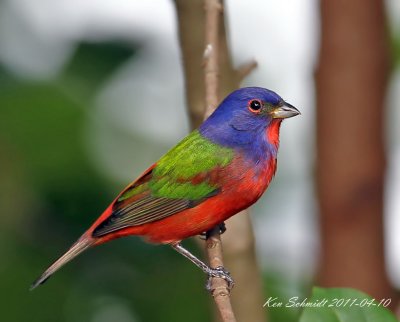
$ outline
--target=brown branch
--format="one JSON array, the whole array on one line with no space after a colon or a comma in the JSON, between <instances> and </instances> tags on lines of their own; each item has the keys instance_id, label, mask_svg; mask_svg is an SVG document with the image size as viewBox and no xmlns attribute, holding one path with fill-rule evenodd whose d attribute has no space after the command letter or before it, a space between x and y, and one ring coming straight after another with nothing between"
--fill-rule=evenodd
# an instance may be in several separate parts
<instances>
[{"instance_id":1,"label":"brown branch","mask_svg":"<svg viewBox=\"0 0 400 322\"><path fill-rule=\"evenodd\" d=\"M234 291L230 295L232 305L235 309L235 314L238 321L264 322L266 311L262 306L266 298L263 294L262 280L256 256L254 235L249 212L245 210L226 221L227 230L222 236L224 247L224 263L231 273L236 282ZM175 0L178 21L179 35L184 70L187 105L192 129L200 125L204 117L204 106L205 88L202 68L204 64L205 13L203 0ZM239 67L237 71L233 68L228 46L224 19L226 19L222 14L219 18L218 37L218 52L219 80L218 97L222 98L239 87L241 81L246 75L244 67ZM244 65L251 66L255 66L254 62ZM219 293L218 288L213 294Z\"/></svg>"},{"instance_id":2,"label":"brown branch","mask_svg":"<svg viewBox=\"0 0 400 322\"><path fill-rule=\"evenodd\" d=\"M203 0L194 0L190 1L184 0L175 0L174 2L176 7L179 32L178 32L182 56L183 68L185 80L186 103L190 121L191 129L197 128L203 122L204 116L204 80L202 76L202 68L204 44L204 19Z\"/></svg>"},{"instance_id":3,"label":"brown branch","mask_svg":"<svg viewBox=\"0 0 400 322\"><path fill-rule=\"evenodd\" d=\"M205 102L206 106L204 118L207 118L215 109L219 101L218 92L219 78L218 53L219 39L218 41L219 31L219 22L222 11L222 3L218 0L205 0L205 40L204 63ZM230 299L228 284L224 279L215 277L211 279L211 291L223 322L236 322ZM207 232L206 248L211 268L223 267L222 243L220 236L219 227L213 227L215 228Z\"/></svg>"},{"instance_id":4,"label":"brown branch","mask_svg":"<svg viewBox=\"0 0 400 322\"><path fill-rule=\"evenodd\" d=\"M206 107L204 119L205 119L214 111L218 104L219 100L218 94L219 84L219 79L218 52L219 42L218 38L219 34L219 23L222 10L222 3L218 0L205 0L205 48L203 57L204 59L204 72L205 94L205 99Z\"/></svg>"},{"instance_id":5,"label":"brown branch","mask_svg":"<svg viewBox=\"0 0 400 322\"><path fill-rule=\"evenodd\" d=\"M211 291L222 321L225 322L236 322L230 298L230 293L227 282L221 278L211 278ZM213 268L219 267L223 267L222 244L218 225L211 230L207 232L206 249L210 265Z\"/></svg>"}]
</instances>

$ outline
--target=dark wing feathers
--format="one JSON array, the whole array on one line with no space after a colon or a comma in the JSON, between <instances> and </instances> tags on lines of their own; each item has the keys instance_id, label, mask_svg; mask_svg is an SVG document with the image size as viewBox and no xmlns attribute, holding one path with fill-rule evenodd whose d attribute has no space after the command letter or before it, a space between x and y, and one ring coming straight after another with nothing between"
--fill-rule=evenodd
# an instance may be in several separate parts
<instances>
[{"instance_id":1,"label":"dark wing feathers","mask_svg":"<svg viewBox=\"0 0 400 322\"><path fill-rule=\"evenodd\" d=\"M142 199L140 199L135 202L113 212L111 216L104 221L94 230L92 235L95 237L100 237L112 232L128 227L140 225L165 218L178 212L188 208L190 201L181 199L177 199L159 198L148 195Z\"/></svg>"}]
</instances>

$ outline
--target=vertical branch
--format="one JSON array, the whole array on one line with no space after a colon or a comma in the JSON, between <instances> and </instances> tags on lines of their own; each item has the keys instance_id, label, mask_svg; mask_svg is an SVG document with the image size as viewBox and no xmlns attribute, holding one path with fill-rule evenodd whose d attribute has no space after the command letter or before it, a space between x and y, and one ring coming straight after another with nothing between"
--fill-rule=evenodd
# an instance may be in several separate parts
<instances>
[{"instance_id":1,"label":"vertical branch","mask_svg":"<svg viewBox=\"0 0 400 322\"><path fill-rule=\"evenodd\" d=\"M240 321L265 322L266 309L262 307L265 300L263 293L263 285L259 266L256 258L254 234L249 213L245 210L226 221L227 230L222 237L224 245L224 263L230 271L236 282L234 292L230 294L232 305L235 309L236 318ZM204 66L205 13L204 8L204 0L174 0L177 12L179 35L184 70L186 95L189 117L192 129L200 125L204 117L204 107L205 87L202 67ZM219 13L218 40L218 62L219 72L217 77L218 83L218 98L222 98L239 87L241 82L258 64L253 60L236 69L233 68L228 46L223 13ZM210 107L214 108L219 101ZM219 293L218 288L213 294ZM207 115L212 111L209 110Z\"/></svg>"},{"instance_id":2,"label":"vertical branch","mask_svg":"<svg viewBox=\"0 0 400 322\"><path fill-rule=\"evenodd\" d=\"M219 28L220 18L222 11L222 5L220 0L205 0L205 40L204 63L205 102L206 103L205 116L206 119L214 110L219 102L218 93L219 72L218 65ZM213 277L211 280L211 291L220 314L223 321L236 321L233 311L232 305L230 300L228 284L224 279ZM218 226L214 228L207 232L206 249L211 268L223 267L222 243Z\"/></svg>"},{"instance_id":3,"label":"vertical branch","mask_svg":"<svg viewBox=\"0 0 400 322\"><path fill-rule=\"evenodd\" d=\"M219 68L218 64L219 56L219 31L220 17L222 13L222 5L220 0L205 0L205 39L204 62L204 72L205 98L206 108L204 117L205 119L214 111L218 104L219 100L218 94L219 92Z\"/></svg>"},{"instance_id":4,"label":"vertical branch","mask_svg":"<svg viewBox=\"0 0 400 322\"><path fill-rule=\"evenodd\" d=\"M204 29L205 23L204 19L203 0L174 0L176 8L179 32L178 32L182 57L183 69L185 81L186 103L191 129L195 129L203 122L204 116L204 96L205 90L204 79L202 76L202 67L204 47Z\"/></svg>"}]
</instances>

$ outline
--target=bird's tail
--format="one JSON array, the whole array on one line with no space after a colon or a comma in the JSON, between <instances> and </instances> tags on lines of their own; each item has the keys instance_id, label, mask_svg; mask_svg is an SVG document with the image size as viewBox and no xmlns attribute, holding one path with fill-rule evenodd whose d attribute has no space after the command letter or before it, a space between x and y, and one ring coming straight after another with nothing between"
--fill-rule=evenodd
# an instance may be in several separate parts
<instances>
[{"instance_id":1,"label":"bird's tail","mask_svg":"<svg viewBox=\"0 0 400 322\"><path fill-rule=\"evenodd\" d=\"M31 285L30 290L34 289L38 286L42 284L53 274L63 266L77 256L90 247L94 245L94 240L84 235L78 241L74 243L68 251L58 259Z\"/></svg>"}]
</instances>

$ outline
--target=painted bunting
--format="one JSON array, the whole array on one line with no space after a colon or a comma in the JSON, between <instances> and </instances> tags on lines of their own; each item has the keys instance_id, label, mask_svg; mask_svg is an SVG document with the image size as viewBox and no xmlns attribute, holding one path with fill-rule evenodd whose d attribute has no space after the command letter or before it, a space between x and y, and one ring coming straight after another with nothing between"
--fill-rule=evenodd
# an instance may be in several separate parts
<instances>
[{"instance_id":1,"label":"painted bunting","mask_svg":"<svg viewBox=\"0 0 400 322\"><path fill-rule=\"evenodd\" d=\"M150 242L168 244L199 267L210 277L221 277L233 284L233 280L223 267L211 268L193 255L181 245L181 241L188 237L203 233L224 222L228 218L256 202L267 188L276 171L279 140L279 131L282 120L300 114L296 108L286 102L273 91L257 87L249 87L237 90L227 96L210 117L150 167L138 178L123 190L86 232L72 245L70 249L49 267L32 285L32 289L43 283L62 266L90 247L95 246L120 237L135 235L141 236Z\"/></svg>"}]
</instances>

